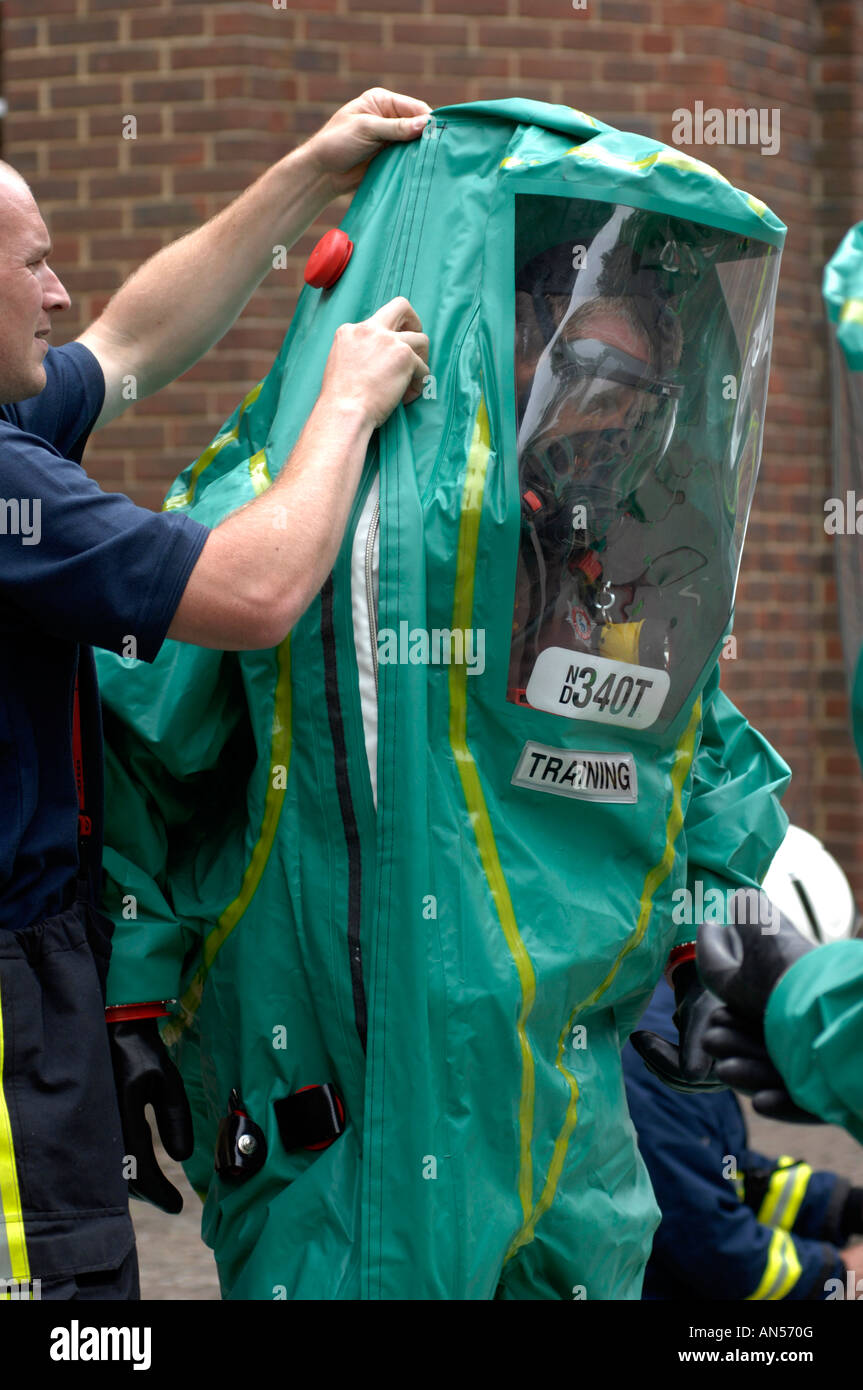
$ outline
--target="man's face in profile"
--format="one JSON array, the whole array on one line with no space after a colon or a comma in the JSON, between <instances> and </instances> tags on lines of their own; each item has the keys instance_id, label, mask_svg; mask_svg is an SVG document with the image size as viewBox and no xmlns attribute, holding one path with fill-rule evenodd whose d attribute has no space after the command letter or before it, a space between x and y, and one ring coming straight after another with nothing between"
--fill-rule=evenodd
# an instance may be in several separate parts
<instances>
[{"instance_id":1,"label":"man's face in profile","mask_svg":"<svg viewBox=\"0 0 863 1390\"><path fill-rule=\"evenodd\" d=\"M51 330L51 314L70 306L69 296L46 262L51 249L50 237L27 184L6 166L0 165L0 403L10 403L24 400L38 394L47 383L43 363L48 347L47 337Z\"/></svg>"}]
</instances>

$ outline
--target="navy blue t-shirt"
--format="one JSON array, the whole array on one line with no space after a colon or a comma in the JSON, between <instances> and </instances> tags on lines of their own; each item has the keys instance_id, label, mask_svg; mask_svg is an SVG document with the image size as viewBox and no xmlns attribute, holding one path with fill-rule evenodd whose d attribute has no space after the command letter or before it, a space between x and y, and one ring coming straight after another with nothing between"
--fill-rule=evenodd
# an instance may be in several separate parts
<instances>
[{"instance_id":1,"label":"navy blue t-shirt","mask_svg":"<svg viewBox=\"0 0 863 1390\"><path fill-rule=\"evenodd\" d=\"M102 815L102 739L93 645L151 662L159 651L209 529L179 513L154 514L121 495L103 492L80 467L83 450L104 402L104 379L98 361L83 344L71 343L46 353L47 387L36 397L0 408L0 929L22 929L66 909L74 899L78 862L78 799L73 767L72 726L75 675L78 671L84 753L86 810L94 822L89 868L93 892L98 895L101 873Z\"/></svg>"}]
</instances>

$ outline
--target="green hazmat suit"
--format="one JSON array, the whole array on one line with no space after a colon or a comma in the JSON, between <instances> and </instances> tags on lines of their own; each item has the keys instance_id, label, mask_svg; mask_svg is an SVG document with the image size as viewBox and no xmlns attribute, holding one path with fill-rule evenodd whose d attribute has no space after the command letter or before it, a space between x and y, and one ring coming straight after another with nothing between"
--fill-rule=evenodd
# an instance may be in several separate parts
<instances>
[{"instance_id":1,"label":"green hazmat suit","mask_svg":"<svg viewBox=\"0 0 863 1390\"><path fill-rule=\"evenodd\" d=\"M100 660L106 743L106 907L117 922L108 1002L177 999L165 1031L195 1111L196 1148L186 1172L204 1198L203 1235L214 1251L228 1298L636 1299L658 1214L627 1113L619 1054L674 946L695 937L692 919L671 920L674 891L757 885L784 833L785 765L719 690L718 654L729 628L740 550L760 454L776 274L785 229L765 206L689 156L565 108L514 99L442 109L418 142L375 158L342 224L355 246L345 272L331 290L305 289L278 360L164 502L212 525L267 487L289 454L316 397L335 329L407 294L431 338L431 374L421 399L395 412L374 437L335 570L288 638L275 650L226 654L167 642L151 667L105 654ZM333 1085L345 1110L345 1131L325 1149L286 1148L273 1107L305 1086ZM213 1146L233 1088L267 1139L264 1167L241 1182L214 1173Z\"/></svg>"},{"instance_id":2,"label":"green hazmat suit","mask_svg":"<svg viewBox=\"0 0 863 1390\"><path fill-rule=\"evenodd\" d=\"M863 941L853 940L827 944L800 958L784 975L770 996L765 1017L765 1040L795 1102L830 1123L841 1125L863 1143ZM833 401L833 470L835 498L828 503L826 526L834 535L841 624L855 745L863 763L863 565L860 558L857 505L863 496L863 222L848 232L824 271L823 288L831 338Z\"/></svg>"}]
</instances>

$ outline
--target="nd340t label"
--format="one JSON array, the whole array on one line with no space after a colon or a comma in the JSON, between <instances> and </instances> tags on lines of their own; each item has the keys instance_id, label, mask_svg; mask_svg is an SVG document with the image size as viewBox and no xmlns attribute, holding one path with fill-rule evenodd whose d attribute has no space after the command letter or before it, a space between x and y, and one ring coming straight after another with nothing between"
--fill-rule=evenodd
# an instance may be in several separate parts
<instances>
[{"instance_id":1,"label":"nd340t label","mask_svg":"<svg viewBox=\"0 0 863 1390\"><path fill-rule=\"evenodd\" d=\"M540 653L527 684L526 699L535 708L570 718L617 725L633 729L647 729L658 719L670 686L668 672L596 656L585 656L564 648L550 647Z\"/></svg>"}]
</instances>

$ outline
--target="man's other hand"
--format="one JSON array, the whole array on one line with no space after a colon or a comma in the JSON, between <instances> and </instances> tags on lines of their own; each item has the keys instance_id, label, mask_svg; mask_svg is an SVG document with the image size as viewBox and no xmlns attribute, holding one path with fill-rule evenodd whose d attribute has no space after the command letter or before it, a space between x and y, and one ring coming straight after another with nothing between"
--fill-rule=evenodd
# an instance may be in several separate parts
<instances>
[{"instance_id":1,"label":"man's other hand","mask_svg":"<svg viewBox=\"0 0 863 1390\"><path fill-rule=\"evenodd\" d=\"M428 337L423 333L420 319L406 298L397 297L384 305L366 321L342 324L336 332L324 373L321 398L343 406L353 401L359 406L365 419L372 428L380 426L401 401L408 403L420 396L428 369Z\"/></svg>"},{"instance_id":2,"label":"man's other hand","mask_svg":"<svg viewBox=\"0 0 863 1390\"><path fill-rule=\"evenodd\" d=\"M330 119L306 144L305 150L320 173L329 179L334 196L351 191L358 186L371 160L389 143L412 141L421 133L431 108L421 100L375 86L340 108Z\"/></svg>"}]
</instances>

